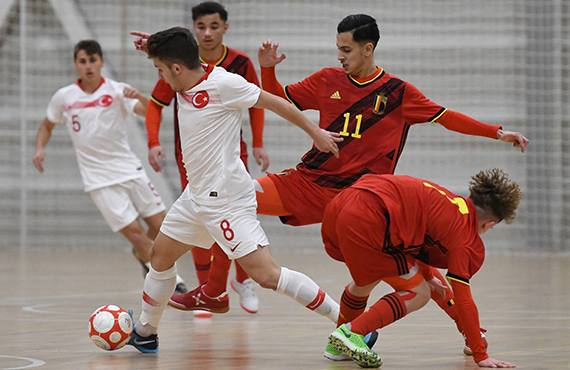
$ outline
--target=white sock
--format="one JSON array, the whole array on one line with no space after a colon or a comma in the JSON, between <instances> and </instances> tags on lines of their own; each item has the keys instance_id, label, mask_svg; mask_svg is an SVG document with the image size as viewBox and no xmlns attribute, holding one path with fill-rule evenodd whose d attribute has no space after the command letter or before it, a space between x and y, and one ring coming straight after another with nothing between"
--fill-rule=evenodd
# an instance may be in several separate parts
<instances>
[{"instance_id":1,"label":"white sock","mask_svg":"<svg viewBox=\"0 0 570 370\"><path fill-rule=\"evenodd\" d=\"M145 279L143 291L142 308L142 312L135 326L137 333L141 336L145 337L151 334L155 334L163 313L171 296L174 292L176 285L176 264L168 270L159 272L150 267L149 272Z\"/></svg>"},{"instance_id":2,"label":"white sock","mask_svg":"<svg viewBox=\"0 0 570 370\"><path fill-rule=\"evenodd\" d=\"M312 280L307 276L299 272L282 267L281 273L276 291L292 298L309 309L319 314L328 318L336 324L338 320L339 310L339 304L337 303Z\"/></svg>"}]
</instances>

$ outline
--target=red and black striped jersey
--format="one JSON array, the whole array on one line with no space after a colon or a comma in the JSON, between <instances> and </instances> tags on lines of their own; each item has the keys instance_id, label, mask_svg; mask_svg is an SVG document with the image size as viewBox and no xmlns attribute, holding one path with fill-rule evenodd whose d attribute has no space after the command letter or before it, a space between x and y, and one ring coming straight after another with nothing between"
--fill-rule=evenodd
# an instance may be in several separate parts
<instances>
[{"instance_id":1,"label":"red and black striped jersey","mask_svg":"<svg viewBox=\"0 0 570 370\"><path fill-rule=\"evenodd\" d=\"M433 122L445 112L445 108L427 99L415 86L387 73L380 68L371 76L365 79L356 79L348 75L340 68L325 68L300 82L286 86L285 91L286 97L301 110L315 109L320 111L319 126L323 129L341 134L345 141L338 143L340 151L339 158L335 158L333 154L321 152L314 147L304 155L297 169L316 183L322 186L334 188L343 188L350 185L363 175L368 173L383 174L392 174L400 157L411 125L426 122Z\"/></svg>"},{"instance_id":2,"label":"red and black striped jersey","mask_svg":"<svg viewBox=\"0 0 570 370\"><path fill-rule=\"evenodd\" d=\"M371 192L382 198L388 212L389 235L392 248L411 256L431 266L448 269L448 277L469 285L469 280L482 266L485 254L484 245L478 233L478 219L475 207L470 199L461 197L438 185L428 181L406 176L376 175L365 175L351 187ZM402 263L406 263L406 259L402 257Z\"/></svg>"}]
</instances>

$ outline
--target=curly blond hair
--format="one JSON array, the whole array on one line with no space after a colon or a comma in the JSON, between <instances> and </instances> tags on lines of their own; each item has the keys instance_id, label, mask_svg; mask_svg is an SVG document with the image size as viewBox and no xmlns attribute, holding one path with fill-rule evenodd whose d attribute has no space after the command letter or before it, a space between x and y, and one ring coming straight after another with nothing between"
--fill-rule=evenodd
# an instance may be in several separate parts
<instances>
[{"instance_id":1,"label":"curly blond hair","mask_svg":"<svg viewBox=\"0 0 570 370\"><path fill-rule=\"evenodd\" d=\"M474 205L480 208L484 211L498 218L499 222L504 219L506 223L511 223L516 214L516 209L518 206L522 196L520 188L516 182L509 180L508 176L503 170L496 168L484 170L473 176L469 188L470 193L469 198L473 201Z\"/></svg>"}]
</instances>

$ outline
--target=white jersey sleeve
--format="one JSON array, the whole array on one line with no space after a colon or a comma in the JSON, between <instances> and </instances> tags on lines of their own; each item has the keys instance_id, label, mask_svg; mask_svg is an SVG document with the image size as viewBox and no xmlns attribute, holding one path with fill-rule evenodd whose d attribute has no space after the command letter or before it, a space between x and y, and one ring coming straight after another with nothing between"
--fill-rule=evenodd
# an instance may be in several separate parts
<instances>
[{"instance_id":1,"label":"white jersey sleeve","mask_svg":"<svg viewBox=\"0 0 570 370\"><path fill-rule=\"evenodd\" d=\"M249 82L239 75L235 74L229 74L226 78L218 81L218 86L222 102L224 106L231 109L240 110L250 108L257 103L261 89L257 86Z\"/></svg>"},{"instance_id":2,"label":"white jersey sleeve","mask_svg":"<svg viewBox=\"0 0 570 370\"><path fill-rule=\"evenodd\" d=\"M65 94L63 89L59 89L53 96L50 101L47 108L46 117L50 122L58 124L65 123L64 113L65 109L65 103L64 94Z\"/></svg>"}]
</instances>

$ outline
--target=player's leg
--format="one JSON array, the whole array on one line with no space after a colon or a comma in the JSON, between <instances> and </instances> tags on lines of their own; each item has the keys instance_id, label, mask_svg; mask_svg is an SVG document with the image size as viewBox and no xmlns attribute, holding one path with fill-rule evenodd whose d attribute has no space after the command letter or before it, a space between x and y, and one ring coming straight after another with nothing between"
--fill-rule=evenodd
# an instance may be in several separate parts
<instances>
[{"instance_id":1,"label":"player's leg","mask_svg":"<svg viewBox=\"0 0 570 370\"><path fill-rule=\"evenodd\" d=\"M400 319L410 313L424 306L430 300L430 290L429 286L418 273L415 280L407 281L408 285L403 285L402 290L392 293L386 295L355 319L348 323L340 325L329 337L329 344L335 347L343 353L348 355L357 363L362 367L378 367L383 363L375 352L371 351L364 341L364 336L368 333L386 326ZM348 288L353 294L357 292L359 287L352 281ZM417 280L421 281L418 285L411 287Z\"/></svg>"},{"instance_id":2,"label":"player's leg","mask_svg":"<svg viewBox=\"0 0 570 370\"><path fill-rule=\"evenodd\" d=\"M193 247L175 240L161 233L159 233L151 250L150 257L151 266L145 280L142 299L142 312L134 326L133 336L128 344L133 346L142 352L156 352L158 349L158 340L157 333L159 324L167 304L175 289L177 272L175 261Z\"/></svg>"},{"instance_id":3,"label":"player's leg","mask_svg":"<svg viewBox=\"0 0 570 370\"><path fill-rule=\"evenodd\" d=\"M270 252L270 248L259 246L257 250L239 259L241 265L251 277L255 281L262 287L267 289L271 289L288 296L307 308L319 314L328 318L336 324L338 317L339 307L337 303L312 280L304 274L284 267L280 267L274 260Z\"/></svg>"},{"instance_id":4,"label":"player's leg","mask_svg":"<svg viewBox=\"0 0 570 370\"><path fill-rule=\"evenodd\" d=\"M176 286L176 261L194 246L207 247L214 241L205 228L196 212L195 205L191 202L189 192L184 192L172 206L163 222L161 229L152 247L150 254L150 270L146 277L143 292L142 312L139 319L135 325L133 339L128 343L134 346L142 352L150 352L158 350L158 340L156 336L157 328L163 313ZM145 348L145 343L150 343L151 349Z\"/></svg>"},{"instance_id":5,"label":"player's leg","mask_svg":"<svg viewBox=\"0 0 570 370\"><path fill-rule=\"evenodd\" d=\"M391 276L389 274L408 273L408 266L406 257L402 255L392 256L382 252L386 244L391 242L382 230L388 230L388 223L383 211L383 204L378 197L371 193L349 188L335 197L328 205L324 213L322 227L322 235L327 253L334 259L345 263L349 270L354 281L346 287L341 299L338 329L329 336L329 343L325 351L325 357L332 359L341 359L343 354L349 356L361 366L380 366L381 361L377 354L368 346L364 339L364 335L375 330L361 334L357 333L348 337L337 337L339 333L348 332L346 323L356 319L364 314L369 294L383 276Z\"/></svg>"},{"instance_id":6,"label":"player's leg","mask_svg":"<svg viewBox=\"0 0 570 370\"><path fill-rule=\"evenodd\" d=\"M146 176L126 182L124 187L128 190L130 198L138 212L147 225L147 229L145 233L148 240L145 242L152 244L157 236L166 215L165 210L165 206L159 194L150 180ZM183 280L178 274L177 277L175 293L186 293L188 290ZM148 259L145 260L141 258L145 265L148 265ZM141 235L137 235L136 240L143 237ZM130 240L128 234L123 234ZM135 245L133 250L138 251Z\"/></svg>"},{"instance_id":7,"label":"player's leg","mask_svg":"<svg viewBox=\"0 0 570 370\"><path fill-rule=\"evenodd\" d=\"M131 198L129 187L129 182L126 182L97 189L90 192L89 193L94 202L113 232L119 232L128 239L133 247L133 253L142 266L144 276L148 271L148 264L149 258L148 254L151 243L142 226L138 221L139 213L134 204Z\"/></svg>"},{"instance_id":8,"label":"player's leg","mask_svg":"<svg viewBox=\"0 0 570 370\"><path fill-rule=\"evenodd\" d=\"M211 261L208 280L204 285L201 281L199 287L193 290L201 288L208 297L216 298L218 297L227 296L226 289L231 261L226 254L217 244L212 247ZM253 181L256 189L257 213L276 215L288 215L289 213L284 208L276 188L272 181L267 176ZM177 297L175 301L183 302L184 297ZM219 309L226 309L219 307L215 311L219 313ZM193 249L193 253L199 249Z\"/></svg>"},{"instance_id":9,"label":"player's leg","mask_svg":"<svg viewBox=\"0 0 570 370\"><path fill-rule=\"evenodd\" d=\"M234 267L235 265L236 275L232 280L230 284L233 290L239 295L240 299L240 306L247 312L253 314L257 313L259 309L259 301L256 294L254 290L254 285L253 281L241 266L239 262L235 261Z\"/></svg>"}]
</instances>

